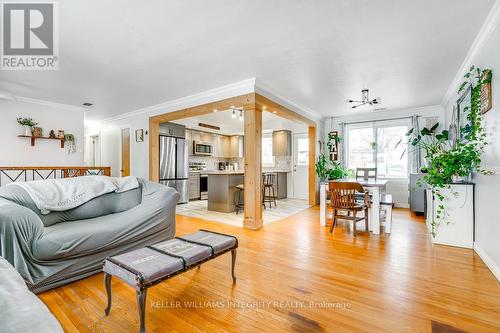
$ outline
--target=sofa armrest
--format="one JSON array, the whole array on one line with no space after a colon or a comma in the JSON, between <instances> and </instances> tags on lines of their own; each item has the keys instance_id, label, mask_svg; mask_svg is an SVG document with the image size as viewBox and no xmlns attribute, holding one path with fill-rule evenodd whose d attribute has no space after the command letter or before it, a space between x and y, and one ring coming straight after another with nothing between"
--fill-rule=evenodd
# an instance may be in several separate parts
<instances>
[{"instance_id":1,"label":"sofa armrest","mask_svg":"<svg viewBox=\"0 0 500 333\"><path fill-rule=\"evenodd\" d=\"M22 274L22 269L27 269L24 257L34 258L33 253L33 248L36 244L36 241L41 238L44 232L44 227L42 222L38 216L30 209L12 202L6 199L0 198L0 255L7 260Z\"/></svg>"}]
</instances>

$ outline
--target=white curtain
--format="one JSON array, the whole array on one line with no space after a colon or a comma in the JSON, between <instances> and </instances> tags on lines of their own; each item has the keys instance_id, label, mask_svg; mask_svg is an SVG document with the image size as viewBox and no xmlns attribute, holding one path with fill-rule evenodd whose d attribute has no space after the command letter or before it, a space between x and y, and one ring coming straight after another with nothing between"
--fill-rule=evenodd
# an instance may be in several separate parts
<instances>
[{"instance_id":1,"label":"white curtain","mask_svg":"<svg viewBox=\"0 0 500 333\"><path fill-rule=\"evenodd\" d=\"M422 165L422 154L420 149L414 149L416 148L410 145L412 144L408 144L408 148L410 157L410 172L413 173L419 173L421 169ZM420 128L420 117L416 115L415 115L411 117L411 128L414 128L413 132L415 133L419 133L421 129Z\"/></svg>"},{"instance_id":2,"label":"white curtain","mask_svg":"<svg viewBox=\"0 0 500 333\"><path fill-rule=\"evenodd\" d=\"M346 134L346 123L342 122L341 124L340 122L340 132L339 134L342 139L340 146L340 153L339 157L340 159L340 163L344 168L347 167L346 156L346 149L347 145Z\"/></svg>"}]
</instances>

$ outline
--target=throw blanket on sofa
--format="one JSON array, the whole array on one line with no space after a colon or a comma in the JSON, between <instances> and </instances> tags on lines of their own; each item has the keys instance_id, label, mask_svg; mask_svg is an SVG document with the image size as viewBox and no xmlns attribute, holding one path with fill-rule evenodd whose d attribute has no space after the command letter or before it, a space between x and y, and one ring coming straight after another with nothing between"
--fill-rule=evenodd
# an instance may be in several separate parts
<instances>
[{"instance_id":1,"label":"throw blanket on sofa","mask_svg":"<svg viewBox=\"0 0 500 333\"><path fill-rule=\"evenodd\" d=\"M37 207L43 215L47 215L52 211L64 211L72 209L106 193L115 192L124 192L139 187L137 178L133 177L128 177L118 178L103 176L86 176L80 177L57 179L40 180L28 182L18 182L9 184L9 186L20 186L27 192Z\"/></svg>"}]
</instances>

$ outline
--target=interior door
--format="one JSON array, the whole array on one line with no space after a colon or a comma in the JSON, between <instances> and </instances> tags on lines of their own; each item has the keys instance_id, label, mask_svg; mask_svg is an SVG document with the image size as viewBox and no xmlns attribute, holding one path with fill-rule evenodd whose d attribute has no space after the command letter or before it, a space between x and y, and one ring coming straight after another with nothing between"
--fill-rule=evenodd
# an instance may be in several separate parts
<instances>
[{"instance_id":1,"label":"interior door","mask_svg":"<svg viewBox=\"0 0 500 333\"><path fill-rule=\"evenodd\" d=\"M293 198L307 200L308 198L308 177L309 155L309 139L307 134L293 134L293 167L292 171L293 177Z\"/></svg>"},{"instance_id":2,"label":"interior door","mask_svg":"<svg viewBox=\"0 0 500 333\"><path fill-rule=\"evenodd\" d=\"M122 177L129 176L130 176L130 128L123 128L121 131L121 145L122 149L121 162L121 168L120 172Z\"/></svg>"}]
</instances>

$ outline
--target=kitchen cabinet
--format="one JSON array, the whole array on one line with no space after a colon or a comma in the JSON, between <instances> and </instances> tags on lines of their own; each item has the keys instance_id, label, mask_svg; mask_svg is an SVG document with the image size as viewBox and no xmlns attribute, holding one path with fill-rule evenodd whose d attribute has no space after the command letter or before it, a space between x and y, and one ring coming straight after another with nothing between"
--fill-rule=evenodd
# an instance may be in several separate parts
<instances>
[{"instance_id":1,"label":"kitchen cabinet","mask_svg":"<svg viewBox=\"0 0 500 333\"><path fill-rule=\"evenodd\" d=\"M200 173L198 172L191 172L189 173L188 182L189 200L195 199L199 199L201 194L200 193Z\"/></svg>"},{"instance_id":2,"label":"kitchen cabinet","mask_svg":"<svg viewBox=\"0 0 500 333\"><path fill-rule=\"evenodd\" d=\"M174 137L181 138L185 138L185 132L186 130L184 125L182 125L174 123L161 123L159 127L159 134Z\"/></svg>"},{"instance_id":3,"label":"kitchen cabinet","mask_svg":"<svg viewBox=\"0 0 500 333\"><path fill-rule=\"evenodd\" d=\"M243 158L244 152L244 143L243 136L239 135L235 135L230 137L230 156L228 157L235 158Z\"/></svg>"},{"instance_id":4,"label":"kitchen cabinet","mask_svg":"<svg viewBox=\"0 0 500 333\"><path fill-rule=\"evenodd\" d=\"M277 131L273 131L272 136L272 146L273 156L291 156L291 131L285 130L281 130Z\"/></svg>"},{"instance_id":5,"label":"kitchen cabinet","mask_svg":"<svg viewBox=\"0 0 500 333\"><path fill-rule=\"evenodd\" d=\"M215 155L216 157L225 158L229 158L231 157L230 150L230 137L223 135L217 135L215 142L215 148L214 146Z\"/></svg>"}]
</instances>

